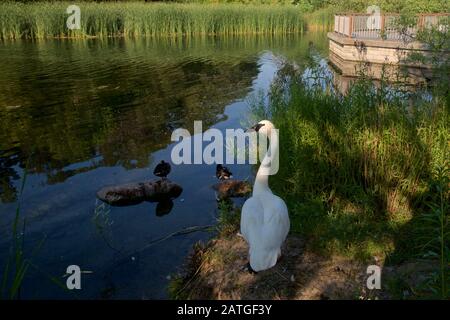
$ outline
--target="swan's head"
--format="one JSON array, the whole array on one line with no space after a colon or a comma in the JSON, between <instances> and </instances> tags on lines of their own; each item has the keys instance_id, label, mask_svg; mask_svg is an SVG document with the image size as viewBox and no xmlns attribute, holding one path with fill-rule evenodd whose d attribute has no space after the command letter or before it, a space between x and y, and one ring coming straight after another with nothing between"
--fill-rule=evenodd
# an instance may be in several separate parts
<instances>
[{"instance_id":1,"label":"swan's head","mask_svg":"<svg viewBox=\"0 0 450 320\"><path fill-rule=\"evenodd\" d=\"M273 124L268 120L262 120L255 125L250 128L249 130L253 130L261 134L263 134L270 137L272 129L274 129L275 128Z\"/></svg>"}]
</instances>

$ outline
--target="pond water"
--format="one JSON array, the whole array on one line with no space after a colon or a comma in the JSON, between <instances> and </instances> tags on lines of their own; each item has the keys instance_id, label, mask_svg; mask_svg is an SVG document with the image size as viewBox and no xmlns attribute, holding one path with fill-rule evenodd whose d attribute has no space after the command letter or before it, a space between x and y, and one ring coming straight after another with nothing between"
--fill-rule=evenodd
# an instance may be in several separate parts
<instances>
[{"instance_id":1,"label":"pond water","mask_svg":"<svg viewBox=\"0 0 450 320\"><path fill-rule=\"evenodd\" d=\"M174 144L169 139L175 128L185 128L192 132L194 120L203 120L203 130L212 127L220 129L242 127L249 112L249 102L253 97L266 93L282 62L286 60L294 61L301 67L307 64L311 43L320 54L327 55L327 42L325 33L311 33L300 36L270 37L143 39L138 40L122 39L30 42L22 41L0 43L0 231L0 271L3 275L11 239L11 228L17 206L20 201L20 218L25 218L24 247L27 258L43 242L32 258L33 265L26 274L20 294L22 299L39 299L106 298L119 299L166 298L169 275L179 270L195 241L205 241L214 235L210 232L197 232L176 236L147 247L150 242L187 227L208 225L217 223L217 203L211 186L216 182L214 165L173 165L169 178L183 186L183 194L174 201L171 212L156 211L157 204L148 202L126 207L100 206L95 193L103 186L153 179L153 168L161 159L168 160ZM55 283L65 284L64 274L68 265L78 265L88 273L82 275L82 290L65 291ZM230 165L236 179L252 178L250 165ZM20 194L21 182L26 167L27 173L24 190Z\"/></svg>"}]
</instances>

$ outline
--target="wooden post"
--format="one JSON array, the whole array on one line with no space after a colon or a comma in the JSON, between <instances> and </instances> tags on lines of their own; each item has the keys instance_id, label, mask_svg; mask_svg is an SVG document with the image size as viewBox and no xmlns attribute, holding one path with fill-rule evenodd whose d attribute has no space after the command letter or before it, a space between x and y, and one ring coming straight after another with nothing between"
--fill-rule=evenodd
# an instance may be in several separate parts
<instances>
[{"instance_id":1,"label":"wooden post","mask_svg":"<svg viewBox=\"0 0 450 320\"><path fill-rule=\"evenodd\" d=\"M353 15L350 15L349 24L350 22L349 28L349 32L348 37L350 38L352 37L353 27Z\"/></svg>"},{"instance_id":2,"label":"wooden post","mask_svg":"<svg viewBox=\"0 0 450 320\"><path fill-rule=\"evenodd\" d=\"M423 30L424 28L425 22L425 18L423 14L421 14L419 15L418 28L419 30Z\"/></svg>"},{"instance_id":3,"label":"wooden post","mask_svg":"<svg viewBox=\"0 0 450 320\"><path fill-rule=\"evenodd\" d=\"M337 17L338 16L334 15L334 29L333 27L334 32L338 31L336 29L337 21Z\"/></svg>"}]
</instances>

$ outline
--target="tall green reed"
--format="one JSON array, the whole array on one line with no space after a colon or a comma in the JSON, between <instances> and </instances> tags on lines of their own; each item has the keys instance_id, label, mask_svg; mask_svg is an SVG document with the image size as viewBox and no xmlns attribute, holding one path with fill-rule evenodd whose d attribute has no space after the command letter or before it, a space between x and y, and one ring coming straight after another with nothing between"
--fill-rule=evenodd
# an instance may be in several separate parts
<instances>
[{"instance_id":1,"label":"tall green reed","mask_svg":"<svg viewBox=\"0 0 450 320\"><path fill-rule=\"evenodd\" d=\"M443 299L450 299L450 290L449 286L450 280L450 212L449 204L450 166L448 162L443 166L435 169L434 178L429 187L430 192L429 197L425 202L428 209L419 219L418 229L420 232L417 237L420 239L418 248L423 258L438 262L438 268L428 276L428 280L426 283L426 289L430 290L436 297Z\"/></svg>"},{"instance_id":2,"label":"tall green reed","mask_svg":"<svg viewBox=\"0 0 450 320\"><path fill-rule=\"evenodd\" d=\"M27 175L26 169L23 176L17 205L14 219L12 225L12 238L8 256L7 256L3 274L2 277L0 291L0 297L3 299L15 299L20 298L20 292L24 278L31 265L31 258L40 250L45 239L42 239L33 250L30 256L26 257L24 250L24 246L26 226L26 219L23 219L22 228L20 228L20 224L21 220L20 215L20 207L22 196L26 181Z\"/></svg>"},{"instance_id":3,"label":"tall green reed","mask_svg":"<svg viewBox=\"0 0 450 320\"><path fill-rule=\"evenodd\" d=\"M19 192L15 214L11 228L11 243L5 261L4 269L0 281L0 299L8 299L12 300L21 298L21 291L26 274L29 272L30 268L42 274L51 282L77 299L76 293L70 291L62 281L56 277L47 273L40 267L33 262L33 258L38 254L46 240L46 235L34 245L30 253L26 254L25 250L26 218L21 218L21 204L23 200L23 195L27 179L29 165L31 156L26 163Z\"/></svg>"},{"instance_id":4,"label":"tall green reed","mask_svg":"<svg viewBox=\"0 0 450 320\"><path fill-rule=\"evenodd\" d=\"M147 36L200 35L217 35L295 33L304 30L304 19L301 11L294 6L268 5L214 4L144 3L140 2L122 3L101 3L81 2L79 6L81 11L81 30L68 30L66 26L66 9L70 3L63 2L23 3L4 2L0 4L0 39L14 39L25 38L32 39L74 37L78 38L124 36L128 37Z\"/></svg>"}]
</instances>

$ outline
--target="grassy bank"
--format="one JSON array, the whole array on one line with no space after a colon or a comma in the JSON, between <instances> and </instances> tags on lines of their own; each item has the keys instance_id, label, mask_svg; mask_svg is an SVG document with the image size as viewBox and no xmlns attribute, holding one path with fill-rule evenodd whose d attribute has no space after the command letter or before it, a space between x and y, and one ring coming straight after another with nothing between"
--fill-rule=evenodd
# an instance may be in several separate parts
<instances>
[{"instance_id":1,"label":"grassy bank","mask_svg":"<svg viewBox=\"0 0 450 320\"><path fill-rule=\"evenodd\" d=\"M81 2L79 6L81 11L81 30L69 30L66 26L66 21L69 15L66 10L70 3L61 2L53 3L49 2L24 4L20 3L6 2L0 4L0 39L18 39L22 38L33 39L75 37L79 38L94 37L123 36L128 37L170 35L201 35L218 34L222 35L290 33L301 32L304 28L304 21L300 10L294 6L268 5L213 4L176 4L131 2L121 3L99 3Z\"/></svg>"},{"instance_id":2,"label":"grassy bank","mask_svg":"<svg viewBox=\"0 0 450 320\"><path fill-rule=\"evenodd\" d=\"M346 96L314 86L299 77L297 72L288 65L281 70L270 95L269 109L256 107L257 118L271 118L280 131L280 171L269 180L273 192L283 198L288 205L291 222L291 231L284 249L284 258L272 269L250 276L241 270L247 258L247 244L235 234L239 229L239 209L219 206L219 235L205 246L196 246L187 266L185 275L174 278L169 287L170 297L178 299L398 299L449 298L450 226L449 220L450 136L449 106L445 91L435 92L432 101L417 99L412 108L405 97L392 97L387 87L375 88L371 82L364 79L358 80ZM365 291L366 267L372 264L383 266L382 290Z\"/></svg>"},{"instance_id":3,"label":"grassy bank","mask_svg":"<svg viewBox=\"0 0 450 320\"><path fill-rule=\"evenodd\" d=\"M384 298L377 293L365 292L362 287L365 272L365 265L342 256L324 257L305 248L304 241L301 236L293 235L289 236L283 248L283 257L274 268L255 274L248 273L243 267L247 264L248 247L244 239L237 235L239 228L240 210L222 202L219 206L218 236L205 245L199 244L195 245L182 274L174 275L169 284L168 291L169 297L173 299L217 299L268 300L275 299L279 300L316 299L363 299Z\"/></svg>"},{"instance_id":4,"label":"grassy bank","mask_svg":"<svg viewBox=\"0 0 450 320\"><path fill-rule=\"evenodd\" d=\"M377 90L370 81L359 80L345 96L320 89L309 88L303 80L292 80L292 75L282 75L274 89L270 106L271 115L280 132L280 172L270 180L273 190L287 201L292 223L291 231L306 236L309 244L316 252L329 253L338 253L366 260L374 257L392 264L400 263L408 260L434 257L434 261L442 267L438 280L441 285L448 280L448 267L450 240L449 207L449 178L450 174L449 151L450 124L448 91L434 92L432 101L419 99L411 100L404 96L393 97L385 83Z\"/></svg>"}]
</instances>

